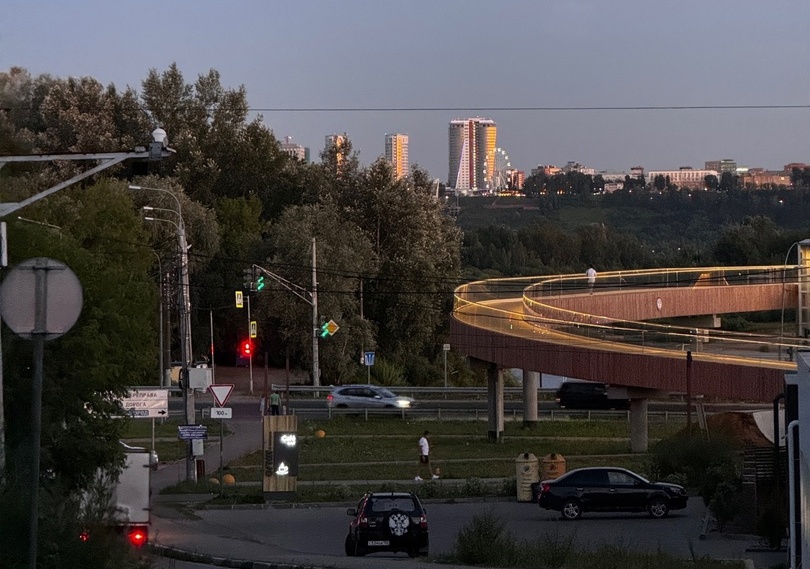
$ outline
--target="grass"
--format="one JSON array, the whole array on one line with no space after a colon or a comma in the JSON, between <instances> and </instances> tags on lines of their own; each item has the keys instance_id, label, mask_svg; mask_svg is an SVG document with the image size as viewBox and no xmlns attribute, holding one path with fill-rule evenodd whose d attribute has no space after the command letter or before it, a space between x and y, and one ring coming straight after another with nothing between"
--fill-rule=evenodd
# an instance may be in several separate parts
<instances>
[{"instance_id":1,"label":"grass","mask_svg":"<svg viewBox=\"0 0 810 569\"><path fill-rule=\"evenodd\" d=\"M349 417L339 417L329 420L302 421L299 425L299 481L311 483L297 485L296 500L303 502L322 502L352 499L366 490L404 490L417 489L412 480L416 472L416 442L425 429L431 432L433 466L441 469L442 481L418 485L420 495L451 500L472 496L515 496L516 459L528 451L540 459L554 452L564 457L566 470L584 466L607 465L623 466L644 474L647 467L647 455L629 453L628 422L622 419L608 419L596 421L567 419L540 422L533 428L525 428L519 423L506 423L502 442L494 443L487 440L487 423L479 421L405 421L395 418L373 418L368 421ZM237 486L223 488L219 500L229 503L248 503L261 498L262 452L256 451L228 464L225 471L235 476ZM650 423L650 439L668 437L683 427L683 421ZM183 484L170 488L165 492L212 492L207 480L192 486ZM322 438L316 435L320 429L326 433Z\"/></svg>"},{"instance_id":2,"label":"grass","mask_svg":"<svg viewBox=\"0 0 810 569\"><path fill-rule=\"evenodd\" d=\"M185 420L173 419L162 419L155 420L155 449L162 462L170 462L184 458L186 454L187 442L178 438L178 425L185 424ZM152 435L152 422L138 419L129 421L123 437L124 441L132 446L151 447ZM206 442L206 446L218 443L221 421L207 419L199 423L207 426L209 437ZM225 423L223 427L223 433L226 437L231 432Z\"/></svg>"},{"instance_id":3,"label":"grass","mask_svg":"<svg viewBox=\"0 0 810 569\"><path fill-rule=\"evenodd\" d=\"M553 532L541 534L534 540L516 540L504 529L505 525L502 519L491 513L483 513L473 517L471 521L459 531L451 554L435 558L437 562L470 566L509 567L532 569L572 569L582 567L593 569L645 569L649 568L664 569L741 569L746 565L741 561L724 561L703 557L695 557L691 559L682 559L658 550L639 552L622 545L606 546L590 551L577 548L572 537L562 536Z\"/></svg>"}]
</instances>

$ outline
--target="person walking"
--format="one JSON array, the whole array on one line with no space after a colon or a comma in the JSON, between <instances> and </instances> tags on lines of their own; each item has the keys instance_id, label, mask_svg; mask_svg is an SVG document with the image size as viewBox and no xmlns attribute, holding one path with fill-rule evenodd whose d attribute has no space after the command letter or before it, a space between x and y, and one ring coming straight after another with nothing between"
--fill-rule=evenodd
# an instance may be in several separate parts
<instances>
[{"instance_id":1,"label":"person walking","mask_svg":"<svg viewBox=\"0 0 810 569\"><path fill-rule=\"evenodd\" d=\"M280 404L281 402L279 394L275 391L271 391L270 399L271 415L280 415Z\"/></svg>"},{"instance_id":2,"label":"person walking","mask_svg":"<svg viewBox=\"0 0 810 569\"><path fill-rule=\"evenodd\" d=\"M597 272L591 263L586 271L586 274L588 286L592 295L597 276Z\"/></svg>"},{"instance_id":3,"label":"person walking","mask_svg":"<svg viewBox=\"0 0 810 569\"><path fill-rule=\"evenodd\" d=\"M421 476L422 470L426 468L426 477L435 480L439 478L438 474L432 472L430 460L429 456L430 452L429 431L425 430L418 442L419 461L417 474L414 480L419 481L424 480Z\"/></svg>"}]
</instances>

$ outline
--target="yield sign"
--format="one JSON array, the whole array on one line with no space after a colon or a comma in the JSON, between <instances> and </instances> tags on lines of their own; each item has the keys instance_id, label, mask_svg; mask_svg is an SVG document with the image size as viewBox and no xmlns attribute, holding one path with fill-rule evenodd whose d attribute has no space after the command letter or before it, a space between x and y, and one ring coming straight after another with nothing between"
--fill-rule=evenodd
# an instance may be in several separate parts
<instances>
[{"instance_id":1,"label":"yield sign","mask_svg":"<svg viewBox=\"0 0 810 569\"><path fill-rule=\"evenodd\" d=\"M223 407L227 401L231 393L234 388L234 384L215 384L209 386L209 390L212 394L216 402L219 407Z\"/></svg>"}]
</instances>

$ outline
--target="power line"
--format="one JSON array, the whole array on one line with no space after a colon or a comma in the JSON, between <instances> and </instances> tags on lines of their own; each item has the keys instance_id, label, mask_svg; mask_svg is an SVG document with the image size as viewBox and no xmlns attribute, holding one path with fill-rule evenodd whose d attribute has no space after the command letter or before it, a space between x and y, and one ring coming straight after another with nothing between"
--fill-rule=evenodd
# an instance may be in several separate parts
<instances>
[{"instance_id":1,"label":"power line","mask_svg":"<svg viewBox=\"0 0 810 569\"><path fill-rule=\"evenodd\" d=\"M494 106L474 107L452 106L372 107L248 107L247 112L283 112L287 113L312 112L360 112L364 113L377 112L385 113L390 112L571 112L598 111L643 111L696 110L797 110L810 109L810 104L760 104L722 105L680 105L576 106ZM205 108L209 110L224 108L212 105L201 107L191 105L185 106L163 107L161 111ZM35 111L40 109L28 106L0 107L0 111ZM128 110L153 110L143 107L135 107ZM84 109L92 110L92 106Z\"/></svg>"}]
</instances>

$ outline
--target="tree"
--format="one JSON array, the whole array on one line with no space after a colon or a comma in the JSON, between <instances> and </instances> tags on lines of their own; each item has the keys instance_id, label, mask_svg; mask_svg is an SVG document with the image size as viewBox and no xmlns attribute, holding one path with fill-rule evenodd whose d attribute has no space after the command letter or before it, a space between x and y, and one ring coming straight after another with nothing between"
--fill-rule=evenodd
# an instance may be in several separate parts
<instances>
[{"instance_id":1,"label":"tree","mask_svg":"<svg viewBox=\"0 0 810 569\"><path fill-rule=\"evenodd\" d=\"M65 515L69 504L76 505L80 492L94 479L98 468L120 466L123 457L118 440L127 421L120 419L120 399L128 385L145 385L155 376L156 352L142 348L151 345L156 335L156 291L147 273L153 254L137 244L143 239L142 223L135 212L129 195L112 184L103 182L84 189L76 188L58 193L26 210L26 215L51 224L60 229L17 222L9 225L9 252L12 265L28 257L43 256L62 261L76 273L83 287L84 306L77 324L61 338L46 343L43 376L40 490L43 521L64 520L66 532L40 532L41 567L49 567L47 551L72 548L80 529L78 517ZM19 527L26 527L20 520L19 487L31 481L21 478L27 471L32 376L32 344L3 330L4 397L11 404L6 407L7 478L0 495L0 565L14 567L14 556L20 553Z\"/></svg>"}]
</instances>

